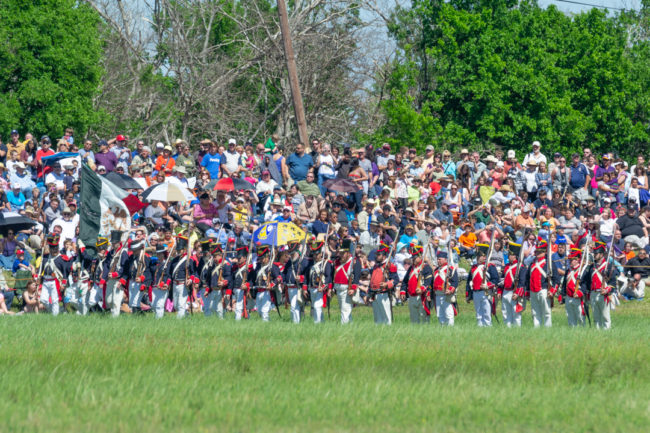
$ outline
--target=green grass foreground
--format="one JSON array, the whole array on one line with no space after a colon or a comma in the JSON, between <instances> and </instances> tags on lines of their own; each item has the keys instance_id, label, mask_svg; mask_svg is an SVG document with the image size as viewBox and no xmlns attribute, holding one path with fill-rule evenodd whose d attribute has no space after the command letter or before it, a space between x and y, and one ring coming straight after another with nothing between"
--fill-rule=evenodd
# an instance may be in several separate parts
<instances>
[{"instance_id":1,"label":"green grass foreground","mask_svg":"<svg viewBox=\"0 0 650 433\"><path fill-rule=\"evenodd\" d=\"M477 329L469 306L464 305L455 329L444 329L437 326L410 326L406 307L396 308L397 324L391 327L375 327L368 307L354 312L355 323L344 327L331 321L320 326L307 322L298 327L286 322L288 313L283 310L284 321L266 324L256 319L236 324L231 316L224 321L196 316L180 321L171 316L156 322L151 316L127 317L29 316L0 318L0 397L4 409L0 432L208 432L311 431L531 432L647 432L650 425L650 325L648 319L650 309L644 301L622 305L613 314L614 330L568 329L563 308L554 308L554 329L531 329L530 309L526 310L524 329Z\"/></svg>"}]
</instances>

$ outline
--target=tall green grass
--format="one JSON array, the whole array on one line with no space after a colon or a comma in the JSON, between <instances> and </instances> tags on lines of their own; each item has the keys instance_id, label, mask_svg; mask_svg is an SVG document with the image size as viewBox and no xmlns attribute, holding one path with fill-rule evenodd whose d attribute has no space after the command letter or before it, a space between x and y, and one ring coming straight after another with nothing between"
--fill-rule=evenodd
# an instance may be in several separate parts
<instances>
[{"instance_id":1,"label":"tall green grass","mask_svg":"<svg viewBox=\"0 0 650 433\"><path fill-rule=\"evenodd\" d=\"M355 310L354 323L344 327L332 321L319 326L309 322L297 326L273 317L276 323L263 323L256 319L241 323L195 316L179 322L172 315L156 322L151 316L114 319L108 317L46 316L0 317L0 399L5 409L0 431L178 432L339 431L545 432L648 431L650 424L649 327L646 303L631 303L613 312L614 328L607 333L593 329L568 329L562 308L555 308L553 329L532 329L528 310L523 329L477 329L469 306L463 306L456 328L446 329L435 326L410 326L406 307L396 308L397 322L392 328L373 325L370 309Z\"/></svg>"}]
</instances>

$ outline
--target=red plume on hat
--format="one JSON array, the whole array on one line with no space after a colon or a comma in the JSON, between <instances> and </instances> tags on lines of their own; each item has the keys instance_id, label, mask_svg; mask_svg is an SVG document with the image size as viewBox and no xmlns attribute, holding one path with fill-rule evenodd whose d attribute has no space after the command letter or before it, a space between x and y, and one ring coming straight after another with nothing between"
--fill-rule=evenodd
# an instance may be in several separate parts
<instances>
[{"instance_id":1,"label":"red plume on hat","mask_svg":"<svg viewBox=\"0 0 650 433\"><path fill-rule=\"evenodd\" d=\"M388 253L390 250L390 246L384 242L381 242L381 243L377 250L378 253L382 252L384 253Z\"/></svg>"}]
</instances>

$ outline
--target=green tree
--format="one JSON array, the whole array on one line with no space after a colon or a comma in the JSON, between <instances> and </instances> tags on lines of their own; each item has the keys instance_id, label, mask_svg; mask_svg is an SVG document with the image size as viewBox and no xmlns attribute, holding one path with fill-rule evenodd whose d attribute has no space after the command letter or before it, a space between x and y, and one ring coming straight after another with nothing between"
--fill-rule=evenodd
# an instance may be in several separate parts
<instances>
[{"instance_id":1,"label":"green tree","mask_svg":"<svg viewBox=\"0 0 650 433\"><path fill-rule=\"evenodd\" d=\"M15 0L0 3L0 89L0 135L8 134L10 129L17 128L23 133L62 135L66 127L70 126L85 132L89 126L101 119L101 113L93 109L93 100L99 89L102 72L100 62L102 55L102 42L98 35L99 18L96 12L83 3L73 0Z\"/></svg>"},{"instance_id":2,"label":"green tree","mask_svg":"<svg viewBox=\"0 0 650 433\"><path fill-rule=\"evenodd\" d=\"M547 152L559 150L571 151L588 145L596 150L613 150L627 155L649 139L647 110L643 104L647 99L646 49L629 46L627 24L617 16L608 16L605 11L594 9L571 18L552 7L541 9L535 1L483 0L430 1L413 0L411 9L396 11L390 31L400 47L388 89L389 98L382 103L387 122L374 139L422 147L430 143L456 148L469 146L479 148L496 146L504 148L528 149L532 140L541 140Z\"/></svg>"}]
</instances>

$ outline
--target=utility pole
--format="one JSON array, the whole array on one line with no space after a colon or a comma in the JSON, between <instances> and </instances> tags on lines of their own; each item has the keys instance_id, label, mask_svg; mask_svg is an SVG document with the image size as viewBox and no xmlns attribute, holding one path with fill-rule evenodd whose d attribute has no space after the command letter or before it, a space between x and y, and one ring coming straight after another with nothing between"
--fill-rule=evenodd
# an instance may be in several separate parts
<instances>
[{"instance_id":1,"label":"utility pole","mask_svg":"<svg viewBox=\"0 0 650 433\"><path fill-rule=\"evenodd\" d=\"M304 108L299 83L298 76L288 20L288 15L285 0L277 0L278 11L282 36L286 62L288 71L289 81L292 97L295 115L297 123L300 141L304 146L308 146L309 142L307 131L307 127Z\"/></svg>"}]
</instances>

